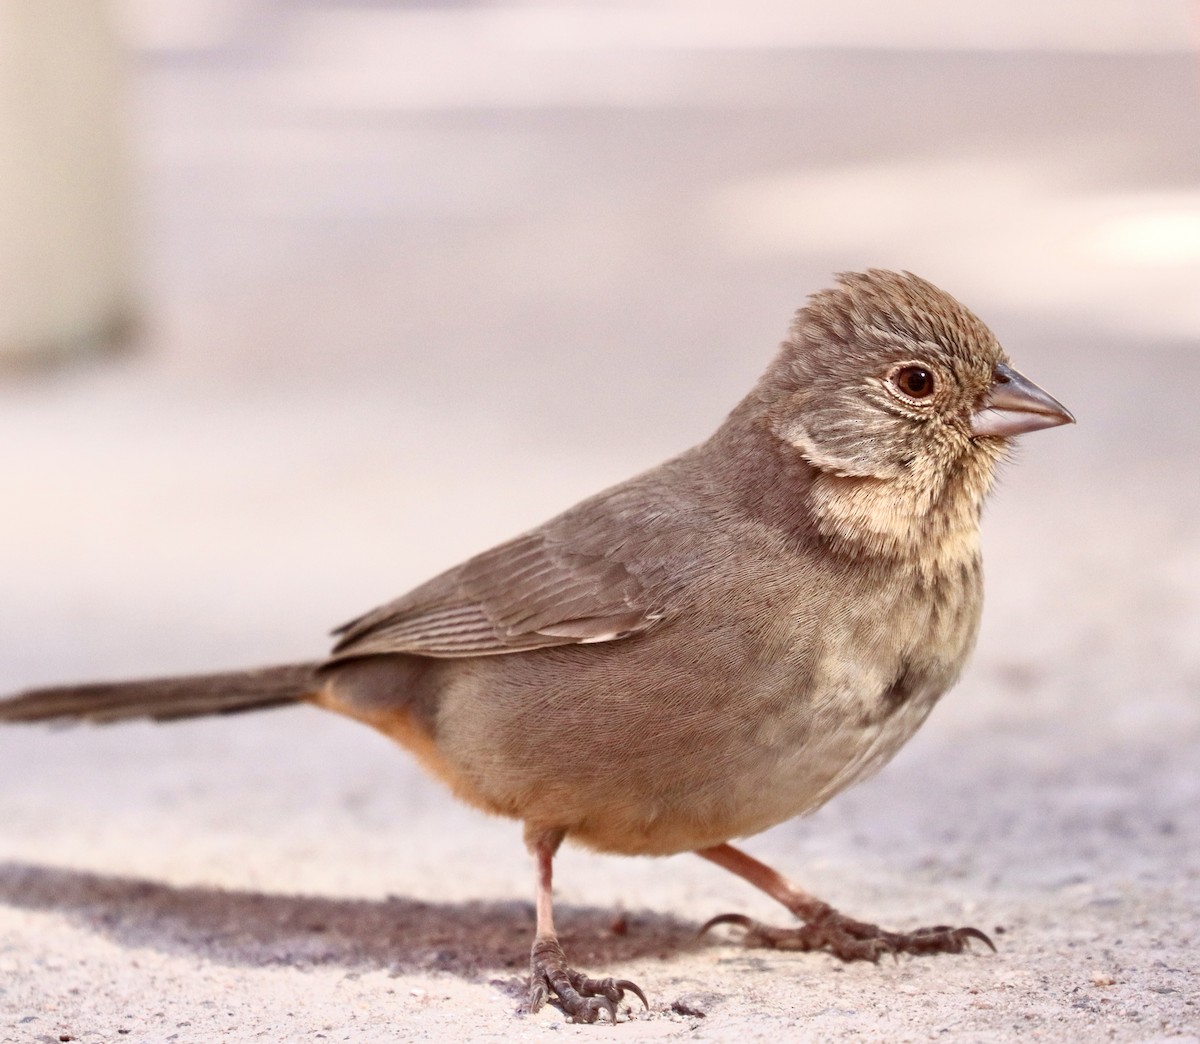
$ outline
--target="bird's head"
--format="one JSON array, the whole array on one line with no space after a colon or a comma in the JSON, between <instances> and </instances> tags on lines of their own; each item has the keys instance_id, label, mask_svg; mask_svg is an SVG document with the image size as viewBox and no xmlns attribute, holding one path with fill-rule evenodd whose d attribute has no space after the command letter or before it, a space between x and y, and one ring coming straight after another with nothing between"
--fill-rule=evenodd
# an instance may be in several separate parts
<instances>
[{"instance_id":1,"label":"bird's head","mask_svg":"<svg viewBox=\"0 0 1200 1044\"><path fill-rule=\"evenodd\" d=\"M787 342L756 391L769 429L814 468L813 498L833 536L846 542L857 535L878 549L921 541L923 526L944 529L975 525L996 464L1013 435L1074 421L1069 411L1014 369L993 334L971 311L932 284L908 273L871 270L840 275L838 287L815 294L797 314Z\"/></svg>"},{"instance_id":2,"label":"bird's head","mask_svg":"<svg viewBox=\"0 0 1200 1044\"><path fill-rule=\"evenodd\" d=\"M772 372L771 423L776 434L796 447L818 470L846 477L893 479L955 467L964 457L979 456L995 459L1008 437L1074 420L1063 406L1014 370L990 329L958 301L919 277L878 270L840 275L838 287L815 294L797 314L789 338Z\"/></svg>"}]
</instances>

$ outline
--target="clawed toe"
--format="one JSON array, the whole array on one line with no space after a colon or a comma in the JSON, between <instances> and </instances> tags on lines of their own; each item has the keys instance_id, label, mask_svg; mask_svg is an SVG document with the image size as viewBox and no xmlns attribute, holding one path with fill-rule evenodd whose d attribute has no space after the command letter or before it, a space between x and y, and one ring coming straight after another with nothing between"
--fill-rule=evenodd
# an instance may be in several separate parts
<instances>
[{"instance_id":1,"label":"clawed toe","mask_svg":"<svg viewBox=\"0 0 1200 1044\"><path fill-rule=\"evenodd\" d=\"M750 946L802 951L824 950L845 961L862 960L877 962L882 955L906 953L916 955L943 953L960 953L968 949L971 940L980 941L996 953L996 948L988 936L977 928L941 926L922 928L906 933L889 932L871 924L857 921L831 910L823 916L796 927L782 928L763 924L743 915L725 914L710 919L701 929L700 935L720 924L732 924L744 929L743 944Z\"/></svg>"},{"instance_id":2,"label":"clawed toe","mask_svg":"<svg viewBox=\"0 0 1200 1044\"><path fill-rule=\"evenodd\" d=\"M711 918L699 929L697 936L702 937L715 927L724 924L732 924L742 928L748 932L759 926L757 922L745 915L729 913L715 916Z\"/></svg>"},{"instance_id":3,"label":"clawed toe","mask_svg":"<svg viewBox=\"0 0 1200 1044\"><path fill-rule=\"evenodd\" d=\"M563 952L556 939L537 939L531 954L531 980L528 1007L532 1014L548 1002L560 1008L565 1014L576 1022L595 1023L605 1011L613 1023L617 1022L618 1006L624 999L627 993L637 997L648 1010L649 1004L644 992L630 980L612 978L592 979L568 966Z\"/></svg>"},{"instance_id":4,"label":"clawed toe","mask_svg":"<svg viewBox=\"0 0 1200 1044\"><path fill-rule=\"evenodd\" d=\"M944 925L914 930L909 933L902 933L894 936L899 942L898 951L916 954L937 953L961 953L968 949L971 940L979 941L988 947L993 953L997 952L995 945L985 933L973 927L967 926L956 928ZM892 936L893 932L884 934Z\"/></svg>"}]
</instances>

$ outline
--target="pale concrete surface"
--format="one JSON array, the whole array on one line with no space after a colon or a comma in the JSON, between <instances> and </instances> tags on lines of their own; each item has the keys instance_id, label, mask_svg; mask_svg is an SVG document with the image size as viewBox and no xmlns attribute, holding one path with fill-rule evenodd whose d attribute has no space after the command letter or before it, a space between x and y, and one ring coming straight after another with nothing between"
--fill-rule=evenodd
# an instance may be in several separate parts
<instances>
[{"instance_id":1,"label":"pale concrete surface","mask_svg":"<svg viewBox=\"0 0 1200 1044\"><path fill-rule=\"evenodd\" d=\"M909 267L958 293L996 328L1019 366L1077 411L1079 427L1030 436L987 512L988 608L975 664L920 735L878 778L748 845L845 910L895 926L965 921L996 930L1000 953L844 967L825 957L745 951L724 937L695 942L695 926L725 909L779 919L766 901L699 860L632 861L565 852L558 873L563 939L580 965L638 980L654 1007L617 1031L630 1040L1200 1040L1196 985L1200 875L1200 431L1196 422L1200 321L1200 78L1185 45L1127 53L645 48L588 55L594 79L626 88L556 105L553 77L521 102L476 99L405 107L317 92L337 55L320 47L324 5L305 4L250 33L245 47L146 58L133 81L143 176L149 326L139 355L0 382L0 690L63 679L233 666L318 655L329 626L705 435L758 375L803 296L841 267ZM0 1041L280 1041L535 1040L613 1032L513 1014L532 924L531 881L517 827L463 810L377 735L315 711L299 710L176 726L0 731ZM680 997L707 1015L671 1014Z\"/></svg>"}]
</instances>

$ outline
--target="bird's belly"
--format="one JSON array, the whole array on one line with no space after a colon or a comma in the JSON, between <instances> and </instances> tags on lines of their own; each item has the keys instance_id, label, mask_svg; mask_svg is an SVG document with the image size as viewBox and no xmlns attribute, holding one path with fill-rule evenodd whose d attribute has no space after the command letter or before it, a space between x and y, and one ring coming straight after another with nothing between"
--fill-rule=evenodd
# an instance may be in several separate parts
<instances>
[{"instance_id":1,"label":"bird's belly","mask_svg":"<svg viewBox=\"0 0 1200 1044\"><path fill-rule=\"evenodd\" d=\"M568 837L591 848L619 853L659 855L698 849L762 831L788 819L815 810L841 790L873 774L893 756L925 719L940 693L940 688L914 689L902 704L878 706L854 692L831 698L824 714L778 713L775 707L760 715L746 714L738 721L727 720L723 734L673 743L660 733L660 747L648 753L614 735L610 741L628 762L624 767L554 788L544 816L572 815Z\"/></svg>"},{"instance_id":2,"label":"bird's belly","mask_svg":"<svg viewBox=\"0 0 1200 1044\"><path fill-rule=\"evenodd\" d=\"M805 661L784 653L770 659L720 655L710 649L698 662L669 662L670 650L643 641L645 663L636 662L631 647L624 661L579 649L548 650L527 660L530 676L490 674L492 665L480 662L474 675L453 687L439 719L439 746L455 751L459 773L485 809L523 820L534 829L564 828L569 838L599 850L628 854L665 854L701 848L758 832L818 807L841 790L882 767L923 722L939 696L953 681L962 658L953 642L949 658L913 667L909 658L922 643L884 643L877 629L838 633L838 649L854 649L855 656L836 655L809 639Z\"/></svg>"},{"instance_id":3,"label":"bird's belly","mask_svg":"<svg viewBox=\"0 0 1200 1044\"><path fill-rule=\"evenodd\" d=\"M743 824L742 836L757 832L787 819L813 811L843 790L873 775L893 757L925 720L941 692L936 688L914 691L902 705L867 709L849 693L843 701L846 711L829 715L822 727L808 729L801 735L788 735L788 730L757 745L757 753L735 784L747 797L757 794L755 822Z\"/></svg>"}]
</instances>

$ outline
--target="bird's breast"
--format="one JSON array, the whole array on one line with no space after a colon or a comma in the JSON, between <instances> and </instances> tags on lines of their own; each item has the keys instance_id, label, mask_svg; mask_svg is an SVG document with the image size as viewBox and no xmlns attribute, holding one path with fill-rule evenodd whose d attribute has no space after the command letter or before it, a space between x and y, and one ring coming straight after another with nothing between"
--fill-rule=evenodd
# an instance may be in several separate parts
<instances>
[{"instance_id":1,"label":"bird's breast","mask_svg":"<svg viewBox=\"0 0 1200 1044\"><path fill-rule=\"evenodd\" d=\"M738 787L763 793L758 829L819 807L837 793L879 770L921 726L940 697L955 683L974 642L980 614L980 573L977 559L936 583L899 578L886 585L848 586L825 606L820 618L813 621L807 607L798 608L800 623L793 631L794 645L760 693L744 777Z\"/></svg>"}]
</instances>

